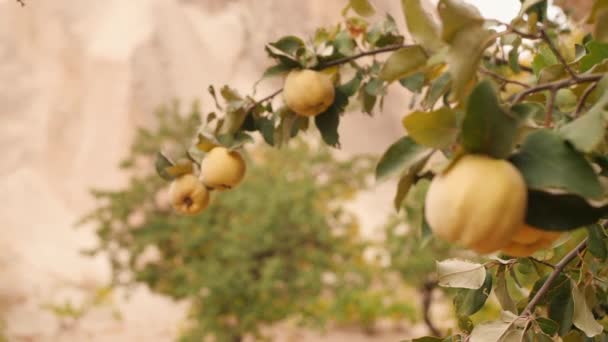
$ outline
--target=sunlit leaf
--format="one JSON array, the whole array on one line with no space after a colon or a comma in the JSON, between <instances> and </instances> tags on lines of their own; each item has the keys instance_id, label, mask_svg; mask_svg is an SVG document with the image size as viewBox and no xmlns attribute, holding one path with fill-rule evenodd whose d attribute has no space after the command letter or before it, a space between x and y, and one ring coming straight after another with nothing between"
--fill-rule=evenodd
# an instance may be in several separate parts
<instances>
[{"instance_id":1,"label":"sunlit leaf","mask_svg":"<svg viewBox=\"0 0 608 342\"><path fill-rule=\"evenodd\" d=\"M458 133L458 126L456 116L452 109L447 107L443 107L435 111L429 112L423 112L419 111L413 112L404 117L403 124L409 135L415 141L422 145L435 148L443 148L448 146L454 142Z\"/></svg>"},{"instance_id":2,"label":"sunlit leaf","mask_svg":"<svg viewBox=\"0 0 608 342\"><path fill-rule=\"evenodd\" d=\"M421 47L416 45L417 46L411 46L405 47L394 52L387 60L384 64L380 74L380 78L386 81L391 82L412 75L426 65L427 56L425 51Z\"/></svg>"},{"instance_id":3,"label":"sunlit leaf","mask_svg":"<svg viewBox=\"0 0 608 342\"><path fill-rule=\"evenodd\" d=\"M455 35L466 27L481 27L484 20L477 8L460 0L440 0L438 4L438 12L442 22L442 33L441 35L443 40L450 43L455 39Z\"/></svg>"},{"instance_id":4,"label":"sunlit leaf","mask_svg":"<svg viewBox=\"0 0 608 342\"><path fill-rule=\"evenodd\" d=\"M592 312L587 305L584 294L578 287L573 280L571 285L572 289L572 296L574 304L574 311L572 320L574 325L586 334L587 337L593 337L600 334L603 330L603 327L595 319Z\"/></svg>"},{"instance_id":5,"label":"sunlit leaf","mask_svg":"<svg viewBox=\"0 0 608 342\"><path fill-rule=\"evenodd\" d=\"M407 25L408 31L416 42L420 44L426 49L431 52L438 50L442 47L443 43L439 37L439 28L433 18L424 9L421 0L402 0L402 6Z\"/></svg>"},{"instance_id":6,"label":"sunlit leaf","mask_svg":"<svg viewBox=\"0 0 608 342\"><path fill-rule=\"evenodd\" d=\"M484 266L480 264L468 261L456 259L449 259L436 262L438 278L438 282L440 286L447 287L471 289L478 289L483 285L486 278L486 270Z\"/></svg>"},{"instance_id":7,"label":"sunlit leaf","mask_svg":"<svg viewBox=\"0 0 608 342\"><path fill-rule=\"evenodd\" d=\"M156 156L155 167L157 174L162 178L169 181L175 179L175 177L168 172L167 169L172 166L174 165L165 155L160 152L158 152Z\"/></svg>"}]
</instances>

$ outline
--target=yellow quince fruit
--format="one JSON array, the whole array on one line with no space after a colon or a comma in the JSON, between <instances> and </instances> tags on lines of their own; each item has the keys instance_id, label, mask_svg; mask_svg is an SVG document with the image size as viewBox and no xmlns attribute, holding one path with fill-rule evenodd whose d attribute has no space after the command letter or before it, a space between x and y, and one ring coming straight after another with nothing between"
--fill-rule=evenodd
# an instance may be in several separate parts
<instances>
[{"instance_id":1,"label":"yellow quince fruit","mask_svg":"<svg viewBox=\"0 0 608 342\"><path fill-rule=\"evenodd\" d=\"M176 212L186 215L194 215L203 211L209 205L210 196L205 186L192 174L187 174L172 181L169 191L171 205Z\"/></svg>"},{"instance_id":2,"label":"yellow quince fruit","mask_svg":"<svg viewBox=\"0 0 608 342\"><path fill-rule=\"evenodd\" d=\"M211 149L203 159L201 165L200 179L209 188L217 190L224 190L234 188L241 182L245 175L246 169L246 163L242 156L238 151L230 150L224 147L219 146Z\"/></svg>"},{"instance_id":3,"label":"yellow quince fruit","mask_svg":"<svg viewBox=\"0 0 608 342\"><path fill-rule=\"evenodd\" d=\"M527 200L527 191L525 182L519 171L507 161L481 155L469 154L460 158L446 173L437 175L431 183L425 201L425 217L433 232L439 237L450 242L456 243L480 253L492 253L504 247L510 242L512 237L524 223Z\"/></svg>"},{"instance_id":4,"label":"yellow quince fruit","mask_svg":"<svg viewBox=\"0 0 608 342\"><path fill-rule=\"evenodd\" d=\"M333 104L335 97L335 90L329 76L320 72L306 69L304 70L293 70L286 76L283 92L284 99L287 107L297 114L308 117L317 115L327 110Z\"/></svg>"}]
</instances>

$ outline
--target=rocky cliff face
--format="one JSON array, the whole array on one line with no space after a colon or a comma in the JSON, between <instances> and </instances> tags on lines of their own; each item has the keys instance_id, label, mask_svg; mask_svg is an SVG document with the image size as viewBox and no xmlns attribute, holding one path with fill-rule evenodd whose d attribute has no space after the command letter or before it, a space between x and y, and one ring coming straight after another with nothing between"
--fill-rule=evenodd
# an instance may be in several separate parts
<instances>
[{"instance_id":1,"label":"rocky cliff face","mask_svg":"<svg viewBox=\"0 0 608 342\"><path fill-rule=\"evenodd\" d=\"M263 44L288 33L311 34L316 26L336 21L344 2L335 0L286 1L282 0L76 0L26 1L27 6L22 8L13 0L0 0L0 188L4 199L0 211L0 219L3 225L0 243L0 305L4 305L9 338L16 341L106 340L117 341L167 341L173 334L184 308L138 289L132 301L119 303L126 318L121 322L114 321L106 314L85 320L65 335L51 313L40 308L42 303L76 297L79 291L64 292L65 288L85 289L104 282L108 269L103 259L92 260L79 256L78 250L94 243L93 233L85 229L73 230L73 223L92 203L87 191L92 187L110 188L120 186L124 179L115 166L125 154L137 126L151 124L152 112L159 104L178 98L186 102L203 97L209 84L230 84L246 93L268 64L263 48ZM380 152L402 133L396 122L407 102L401 95L388 98L387 110L374 120L356 113L348 114L343 129L343 147L346 152ZM370 214L362 221L371 227L390 207L390 186L385 186L363 196L354 206L368 207ZM399 1L376 1L381 9L399 13ZM274 88L270 82L259 89L260 94ZM203 99L203 108L210 108L209 99Z\"/></svg>"}]
</instances>

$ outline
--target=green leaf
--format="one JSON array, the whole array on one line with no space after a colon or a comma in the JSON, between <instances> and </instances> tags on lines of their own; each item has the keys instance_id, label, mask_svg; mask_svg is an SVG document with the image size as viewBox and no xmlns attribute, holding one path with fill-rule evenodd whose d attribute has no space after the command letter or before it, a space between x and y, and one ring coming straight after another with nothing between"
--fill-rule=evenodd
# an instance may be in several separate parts
<instances>
[{"instance_id":1,"label":"green leaf","mask_svg":"<svg viewBox=\"0 0 608 342\"><path fill-rule=\"evenodd\" d=\"M421 91L425 84L426 78L424 73L422 72L417 72L412 75L405 78L400 79L399 81L401 85L412 92L417 93Z\"/></svg>"},{"instance_id":2,"label":"green leaf","mask_svg":"<svg viewBox=\"0 0 608 342\"><path fill-rule=\"evenodd\" d=\"M212 149L220 145L220 142L211 134L207 132L201 131L200 131L197 136L197 140L195 144L196 148L202 152L205 153L209 152Z\"/></svg>"},{"instance_id":3,"label":"green leaf","mask_svg":"<svg viewBox=\"0 0 608 342\"><path fill-rule=\"evenodd\" d=\"M371 3L367 0L350 0L349 4L352 9L358 14L363 17L367 17L371 16L375 14L375 9Z\"/></svg>"},{"instance_id":4,"label":"green leaf","mask_svg":"<svg viewBox=\"0 0 608 342\"><path fill-rule=\"evenodd\" d=\"M553 282L558 286L553 286L547 295L549 297L548 306L548 318L559 324L559 335L563 336L569 332L572 325L572 320L574 308L574 304L572 299L570 282L568 278L562 275L561 275Z\"/></svg>"},{"instance_id":5,"label":"green leaf","mask_svg":"<svg viewBox=\"0 0 608 342\"><path fill-rule=\"evenodd\" d=\"M608 214L608 208L604 207L592 207L585 199L575 195L567 194L553 194L541 191L530 190L528 193L528 206L526 216L527 223L540 229L559 231L564 231L571 230L597 222L602 216Z\"/></svg>"},{"instance_id":6,"label":"green leaf","mask_svg":"<svg viewBox=\"0 0 608 342\"><path fill-rule=\"evenodd\" d=\"M559 131L563 137L574 145L581 152L589 153L593 151L604 141L606 122L608 115L606 109L608 105L608 92L604 92L600 98L587 113L573 121L561 127Z\"/></svg>"},{"instance_id":7,"label":"green leaf","mask_svg":"<svg viewBox=\"0 0 608 342\"><path fill-rule=\"evenodd\" d=\"M266 69L263 74L262 79L268 78L285 74L286 73L293 69L293 67L291 66L286 65L282 64L278 64L273 66Z\"/></svg>"},{"instance_id":8,"label":"green leaf","mask_svg":"<svg viewBox=\"0 0 608 342\"><path fill-rule=\"evenodd\" d=\"M480 310L484 305L492 289L492 277L490 273L487 273L483 284L480 288L475 290L469 289L460 289L454 299L454 304L458 315L465 316L469 316Z\"/></svg>"},{"instance_id":9,"label":"green leaf","mask_svg":"<svg viewBox=\"0 0 608 342\"><path fill-rule=\"evenodd\" d=\"M432 108L439 99L447 93L450 87L451 81L451 75L446 72L432 82L429 88L421 105L425 108Z\"/></svg>"},{"instance_id":10,"label":"green leaf","mask_svg":"<svg viewBox=\"0 0 608 342\"><path fill-rule=\"evenodd\" d=\"M462 132L463 146L468 152L487 154L496 158L506 158L511 152L518 134L519 120L515 116L507 114L505 110L500 106L494 89L490 81L483 81L477 85L471 94L467 104L466 112L462 126Z\"/></svg>"},{"instance_id":11,"label":"green leaf","mask_svg":"<svg viewBox=\"0 0 608 342\"><path fill-rule=\"evenodd\" d=\"M427 112L416 111L404 117L403 124L408 133L418 144L434 148L443 148L452 144L455 140L458 134L458 125L456 116L452 109L448 107L443 107L435 111Z\"/></svg>"},{"instance_id":12,"label":"green leaf","mask_svg":"<svg viewBox=\"0 0 608 342\"><path fill-rule=\"evenodd\" d=\"M401 177L398 183L397 187L397 191L393 201L394 207L398 212L401 207L401 204L408 194L409 190L417 179L417 175L424 167L431 155L430 153L424 158L423 158L418 162L413 165L404 172Z\"/></svg>"},{"instance_id":13,"label":"green leaf","mask_svg":"<svg viewBox=\"0 0 608 342\"><path fill-rule=\"evenodd\" d=\"M550 319L542 317L537 317L536 322L544 333L550 336L554 336L558 331L559 327L558 323Z\"/></svg>"},{"instance_id":14,"label":"green leaf","mask_svg":"<svg viewBox=\"0 0 608 342\"><path fill-rule=\"evenodd\" d=\"M596 223L587 227L588 237L588 249L591 254L602 261L606 261L608 257L608 249L606 243L606 233L604 229L601 225Z\"/></svg>"},{"instance_id":15,"label":"green leaf","mask_svg":"<svg viewBox=\"0 0 608 342\"><path fill-rule=\"evenodd\" d=\"M592 40L585 45L589 53L580 59L580 68L581 72L587 71L596 65L604 61L608 56L608 43L602 43Z\"/></svg>"},{"instance_id":16,"label":"green leaf","mask_svg":"<svg viewBox=\"0 0 608 342\"><path fill-rule=\"evenodd\" d=\"M574 304L574 311L572 320L574 325L586 334L587 337L593 337L600 334L603 330L603 327L595 319L591 311L586 302L584 293L579 289L573 280L571 284L572 290L572 297Z\"/></svg>"},{"instance_id":17,"label":"green leaf","mask_svg":"<svg viewBox=\"0 0 608 342\"><path fill-rule=\"evenodd\" d=\"M155 167L156 171L159 176L165 180L170 181L176 178L172 175L168 172L168 168L174 166L174 163L169 160L163 153L159 152L158 152L156 156Z\"/></svg>"},{"instance_id":18,"label":"green leaf","mask_svg":"<svg viewBox=\"0 0 608 342\"><path fill-rule=\"evenodd\" d=\"M417 144L411 138L406 136L400 139L389 147L380 160L376 168L376 180L380 181L395 173L408 170L418 162L429 155L432 151L431 149Z\"/></svg>"},{"instance_id":19,"label":"green leaf","mask_svg":"<svg viewBox=\"0 0 608 342\"><path fill-rule=\"evenodd\" d=\"M424 218L424 201L430 185L430 181L427 179L422 179L416 183L407 194L404 204L404 207L406 215L406 222L410 229L416 232L424 232L426 222Z\"/></svg>"},{"instance_id":20,"label":"green leaf","mask_svg":"<svg viewBox=\"0 0 608 342\"><path fill-rule=\"evenodd\" d=\"M336 88L334 103L323 113L320 114L315 117L315 124L321 134L323 141L328 145L334 147L339 147L339 135L338 130L340 117L348 103L348 97L341 88Z\"/></svg>"},{"instance_id":21,"label":"green leaf","mask_svg":"<svg viewBox=\"0 0 608 342\"><path fill-rule=\"evenodd\" d=\"M291 56L295 56L298 50L304 47L305 45L303 40L295 36L287 36L282 38L275 42L269 43L268 45L281 52L287 55Z\"/></svg>"},{"instance_id":22,"label":"green leaf","mask_svg":"<svg viewBox=\"0 0 608 342\"><path fill-rule=\"evenodd\" d=\"M257 130L261 133L261 134L266 143L271 146L274 146L274 133L275 129L274 124L274 120L265 117L261 117L255 120Z\"/></svg>"},{"instance_id":23,"label":"green leaf","mask_svg":"<svg viewBox=\"0 0 608 342\"><path fill-rule=\"evenodd\" d=\"M513 312L511 313L518 314L517 309L514 301L509 293L507 285L506 276L506 269L505 265L500 265L496 275L496 285L494 289L494 292L503 310Z\"/></svg>"},{"instance_id":24,"label":"green leaf","mask_svg":"<svg viewBox=\"0 0 608 342\"><path fill-rule=\"evenodd\" d=\"M481 26L474 25L464 28L456 33L450 45L448 53L448 66L452 79L453 96L460 101L466 94L469 86L475 77L481 59L488 43L488 39L491 35L490 31Z\"/></svg>"},{"instance_id":25,"label":"green leaf","mask_svg":"<svg viewBox=\"0 0 608 342\"><path fill-rule=\"evenodd\" d=\"M350 97L354 95L359 90L363 76L361 72L357 72L355 76L349 81L348 82L343 84L338 87L343 94L348 97Z\"/></svg>"},{"instance_id":26,"label":"green leaf","mask_svg":"<svg viewBox=\"0 0 608 342\"><path fill-rule=\"evenodd\" d=\"M486 278L486 270L484 266L480 264L464 260L454 259L449 259L436 262L438 281L439 286L446 287L470 289L477 290L484 285Z\"/></svg>"},{"instance_id":27,"label":"green leaf","mask_svg":"<svg viewBox=\"0 0 608 342\"><path fill-rule=\"evenodd\" d=\"M426 65L427 57L426 53L422 47L417 45L405 47L394 52L391 55L384 64L380 73L380 78L388 82L392 82L402 78L407 77L417 72Z\"/></svg>"},{"instance_id":28,"label":"green leaf","mask_svg":"<svg viewBox=\"0 0 608 342\"><path fill-rule=\"evenodd\" d=\"M451 42L454 40L456 33L467 27L475 26L479 27L483 24L484 20L477 8L460 0L440 0L438 4L438 12L442 22L442 39L447 42Z\"/></svg>"},{"instance_id":29,"label":"green leaf","mask_svg":"<svg viewBox=\"0 0 608 342\"><path fill-rule=\"evenodd\" d=\"M524 177L529 188L539 190L558 189L588 198L600 198L603 194L603 190L598 178L591 166L584 156L570 146L556 133L549 130L539 130L528 135L517 154L510 159L518 168Z\"/></svg>"},{"instance_id":30,"label":"green leaf","mask_svg":"<svg viewBox=\"0 0 608 342\"><path fill-rule=\"evenodd\" d=\"M430 52L438 51L443 45L439 36L439 28L435 21L424 9L421 0L401 0L403 11L406 21L408 31L414 40Z\"/></svg>"}]
</instances>

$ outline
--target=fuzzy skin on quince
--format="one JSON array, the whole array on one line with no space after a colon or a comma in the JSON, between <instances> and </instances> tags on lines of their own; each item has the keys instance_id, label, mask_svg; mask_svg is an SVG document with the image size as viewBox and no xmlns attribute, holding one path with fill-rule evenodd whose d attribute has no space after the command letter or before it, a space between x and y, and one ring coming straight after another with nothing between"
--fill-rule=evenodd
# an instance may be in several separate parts
<instances>
[{"instance_id":1,"label":"fuzzy skin on quince","mask_svg":"<svg viewBox=\"0 0 608 342\"><path fill-rule=\"evenodd\" d=\"M507 161L480 155L469 154L462 157L444 174L435 176L428 191L425 202L425 217L433 232L439 237L450 242L456 243L480 253L492 253L507 245L513 236L524 223L527 201L527 191L525 182L519 171Z\"/></svg>"},{"instance_id":2,"label":"fuzzy skin on quince","mask_svg":"<svg viewBox=\"0 0 608 342\"><path fill-rule=\"evenodd\" d=\"M531 255L537 251L551 246L554 241L558 239L562 234L558 232L544 231L526 224L520 228L512 238L510 243L505 247L502 248L502 252L510 256L519 257L526 257Z\"/></svg>"},{"instance_id":3,"label":"fuzzy skin on quince","mask_svg":"<svg viewBox=\"0 0 608 342\"><path fill-rule=\"evenodd\" d=\"M194 215L203 211L209 205L210 196L205 186L192 174L187 174L172 181L169 192L170 199L173 209L180 214L189 215Z\"/></svg>"},{"instance_id":4,"label":"fuzzy skin on quince","mask_svg":"<svg viewBox=\"0 0 608 342\"><path fill-rule=\"evenodd\" d=\"M240 153L220 146L210 150L201 162L201 167L200 180L208 187L217 190L224 190L236 187L243 180L246 170L246 164Z\"/></svg>"},{"instance_id":5,"label":"fuzzy skin on quince","mask_svg":"<svg viewBox=\"0 0 608 342\"><path fill-rule=\"evenodd\" d=\"M327 110L332 104L335 98L335 90L329 76L321 72L305 69L307 70L293 70L286 76L283 92L285 103L289 109L300 115L309 117L317 115Z\"/></svg>"}]
</instances>

